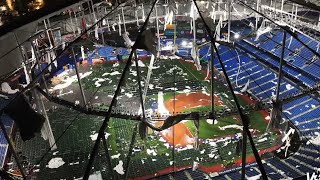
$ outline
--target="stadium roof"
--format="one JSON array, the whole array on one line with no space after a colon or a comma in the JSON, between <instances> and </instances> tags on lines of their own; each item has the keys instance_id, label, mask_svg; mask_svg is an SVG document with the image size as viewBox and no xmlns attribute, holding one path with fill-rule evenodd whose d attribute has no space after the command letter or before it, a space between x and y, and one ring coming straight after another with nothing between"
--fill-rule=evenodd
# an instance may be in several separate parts
<instances>
[{"instance_id":1,"label":"stadium roof","mask_svg":"<svg viewBox=\"0 0 320 180\"><path fill-rule=\"evenodd\" d=\"M18 6L18 2L13 2L9 0L5 2L7 4L2 4L1 8L2 10L4 6L6 10L7 9L5 13L1 13L0 22L0 36L1 36L13 30L40 19L50 15L50 14L55 13L58 11L62 11L71 6L78 4L88 2L85 0L81 1L75 0L55 0L45 1L45 4L42 0L37 4L31 5L34 7L27 7L26 3L22 3ZM320 11L320 0L308 0L304 1L300 0L288 0L290 1L317 11ZM178 0L174 2L185 1L183 0Z\"/></svg>"},{"instance_id":2,"label":"stadium roof","mask_svg":"<svg viewBox=\"0 0 320 180\"><path fill-rule=\"evenodd\" d=\"M2 4L0 12L1 12L0 23L0 36L1 36L13 30L38 20L47 16L51 16L56 15L57 12L65 10L71 6L75 6L75 5L87 2L87 0L81 0L83 1L75 0L52 0L46 1L40 0L39 3L29 5L27 1L22 2L18 4L18 2L12 2L12 0L6 0L6 4Z\"/></svg>"}]
</instances>

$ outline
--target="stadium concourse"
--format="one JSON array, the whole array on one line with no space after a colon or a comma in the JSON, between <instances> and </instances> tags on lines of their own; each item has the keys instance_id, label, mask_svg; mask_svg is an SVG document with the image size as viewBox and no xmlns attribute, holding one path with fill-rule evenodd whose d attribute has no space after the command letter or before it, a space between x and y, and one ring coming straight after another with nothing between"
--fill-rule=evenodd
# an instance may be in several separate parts
<instances>
[{"instance_id":1,"label":"stadium concourse","mask_svg":"<svg viewBox=\"0 0 320 180\"><path fill-rule=\"evenodd\" d=\"M0 179L228 179L316 179L320 177L320 57L319 53L320 43L320 6L317 2L275 1L186 1L182 0L170 1L165 0L151 1L91 1L86 0L73 4L58 3L56 7L48 7L42 2L22 6L17 2L7 1L0 9L4 11L0 27L2 35L0 58L0 125L2 132L0 136ZM13 26L11 20L15 19L17 23Z\"/></svg>"}]
</instances>

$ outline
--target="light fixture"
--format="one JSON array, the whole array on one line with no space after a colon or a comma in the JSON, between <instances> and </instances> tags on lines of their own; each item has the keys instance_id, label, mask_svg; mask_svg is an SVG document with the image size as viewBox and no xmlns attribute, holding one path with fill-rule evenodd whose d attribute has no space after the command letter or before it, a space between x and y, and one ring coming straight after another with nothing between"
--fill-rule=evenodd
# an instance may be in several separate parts
<instances>
[{"instance_id":1,"label":"light fixture","mask_svg":"<svg viewBox=\"0 0 320 180\"><path fill-rule=\"evenodd\" d=\"M240 38L240 34L239 33L235 33L234 36L235 40L236 39Z\"/></svg>"},{"instance_id":2,"label":"light fixture","mask_svg":"<svg viewBox=\"0 0 320 180\"><path fill-rule=\"evenodd\" d=\"M181 44L183 46L187 46L187 42L186 41L182 41Z\"/></svg>"}]
</instances>

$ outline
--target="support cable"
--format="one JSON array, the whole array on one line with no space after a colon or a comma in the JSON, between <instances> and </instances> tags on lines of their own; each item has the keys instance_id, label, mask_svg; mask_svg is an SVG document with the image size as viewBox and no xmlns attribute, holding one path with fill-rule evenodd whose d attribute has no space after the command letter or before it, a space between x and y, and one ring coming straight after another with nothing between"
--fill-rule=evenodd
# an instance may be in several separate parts
<instances>
[{"instance_id":1,"label":"support cable","mask_svg":"<svg viewBox=\"0 0 320 180\"><path fill-rule=\"evenodd\" d=\"M272 112L271 119L267 127L267 130L270 130L274 124L275 123L277 123L274 121L280 121L281 119L279 116L282 108L282 104L279 103L280 87L282 75L282 70L284 58L285 47L286 43L286 32L283 32L282 48L280 61L279 68L278 79L276 87L276 96L274 101L273 99L273 108Z\"/></svg>"},{"instance_id":2,"label":"support cable","mask_svg":"<svg viewBox=\"0 0 320 180\"><path fill-rule=\"evenodd\" d=\"M243 114L238 101L233 90L233 88L225 69L217 48L214 37L212 36L211 31L209 27L205 21L202 15L196 2L196 0L193 0L194 3L197 9L206 29L208 33L213 46L214 46L214 51L215 49L220 64L222 69L228 85L235 102L238 112L242 121L243 127L243 153L241 154L245 155L246 151L246 135L248 136L252 149L254 155L260 170L263 179L266 180L268 179L264 168L261 159L253 141L253 139L248 127L249 125L248 119ZM243 157L242 162L242 169L241 176L244 180L245 176L245 160Z\"/></svg>"},{"instance_id":3,"label":"support cable","mask_svg":"<svg viewBox=\"0 0 320 180\"><path fill-rule=\"evenodd\" d=\"M126 73L129 69L131 65L131 61L133 56L134 51L137 49L137 44L141 39L142 33L145 30L151 14L154 7L157 2L157 0L155 0L149 13L144 23L140 29L137 36L135 43L133 46L130 54L126 64L124 68L117 87L113 98L109 107L108 111L102 124L99 131L98 136L90 155L89 161L86 167L85 173L83 178L84 180L88 180L95 157L97 155L101 139L104 134L105 129L107 128L110 117L111 117L112 109L116 102L117 98L117 97L120 93L121 87L125 79Z\"/></svg>"},{"instance_id":4,"label":"support cable","mask_svg":"<svg viewBox=\"0 0 320 180\"><path fill-rule=\"evenodd\" d=\"M136 139L137 131L139 123L137 123L134 128L133 131L130 145L129 146L129 151L127 157L127 159L124 170L125 171L124 178L125 179L129 178L128 177L128 175L129 165L131 160L131 156L133 152L134 144Z\"/></svg>"},{"instance_id":5,"label":"support cable","mask_svg":"<svg viewBox=\"0 0 320 180\"><path fill-rule=\"evenodd\" d=\"M134 51L134 59L136 67L137 74L137 78L139 90L140 105L142 110L142 118L144 119L146 118L145 114L144 99L142 91L141 79L140 77L141 75L138 63L138 59L137 54L135 49L131 50ZM128 174L129 164L131 159L132 151L133 153L133 148L135 141L137 132L138 124L140 123L137 123L134 129L132 136L131 142L129 147L129 151L127 157L127 161L125 165L125 171L124 178L127 179Z\"/></svg>"}]
</instances>

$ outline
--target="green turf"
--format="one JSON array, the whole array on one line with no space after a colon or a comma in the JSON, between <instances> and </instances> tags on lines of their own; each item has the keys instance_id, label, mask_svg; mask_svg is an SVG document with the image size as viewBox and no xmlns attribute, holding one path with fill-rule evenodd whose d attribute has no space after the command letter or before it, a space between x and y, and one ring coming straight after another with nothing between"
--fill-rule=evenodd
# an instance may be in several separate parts
<instances>
[{"instance_id":1,"label":"green turf","mask_svg":"<svg viewBox=\"0 0 320 180\"><path fill-rule=\"evenodd\" d=\"M260 113L259 111L255 111L255 112L250 113L248 116L250 120L250 127L258 130L260 134L261 133L264 133L267 127L267 123L265 121L263 117Z\"/></svg>"},{"instance_id":2,"label":"green turf","mask_svg":"<svg viewBox=\"0 0 320 180\"><path fill-rule=\"evenodd\" d=\"M221 164L230 165L230 161L239 158L235 153L235 140L226 145L222 142L217 143L222 159L211 159L207 157L213 148L206 144L200 144L199 149L189 149L182 151L174 151L170 148L167 148L160 140L160 136L156 133L151 133L145 140L141 140L138 134L133 147L142 150L139 152L134 152L131 158L128 175L128 177L137 177L156 173L158 170L171 167L170 161L174 160L176 166L189 165L199 158L204 158L200 165L212 165ZM94 116L80 115L58 143L58 149L59 153L55 156L51 152L40 164L40 172L34 175L39 179L70 179L82 177L87 160L94 143L90 137L94 130L96 134L100 127L103 118ZM210 83L203 80L202 72L194 70L193 64L174 61L162 61L157 61L158 69L154 69L150 83L155 85L155 86L176 81L195 80L208 90L210 89ZM133 133L133 130L137 122L129 120L111 118L109 122L107 132L111 134L108 139L108 142L110 150L109 155L115 155L119 153L121 156L112 160L113 168L121 160L126 164L129 147ZM201 118L200 123L199 137L202 139L217 138L232 135L241 132L239 129L232 129L220 130L219 127L234 124L240 124L233 116L218 118L217 124L211 125ZM30 160L31 164L35 163L45 152L48 147L48 143L38 136L33 140L24 143L17 137L17 149L22 151ZM52 129L56 138L62 133L78 113L67 109L49 112L49 115ZM126 62L120 62L119 67L113 67L112 62L93 66L93 74L83 79L85 90L92 91L97 90L94 78L101 78L103 73L117 71L121 72ZM215 91L222 102L230 108L234 105L230 92L226 86L221 81L215 81L214 86ZM105 153L102 144L98 155L94 164L94 171L101 171L103 179L111 179L106 164ZM267 126L261 115L257 112L253 112L248 115L252 128L259 130L261 134ZM114 89L118 82L120 75L102 77L110 79L100 88L99 92L114 93ZM46 166L52 157L62 157L65 160L66 164L60 168L54 169L48 169ZM273 139L260 143L256 145L258 149L266 148L275 144L276 135L272 135ZM126 90L137 86L137 82L134 82L135 76L128 74L128 79L125 84ZM155 89L146 99L146 107L150 107L151 99L157 100L157 91L163 89ZM189 109L184 111L203 112L210 112L210 106L204 106ZM192 121L187 121L186 124L194 136L195 130L194 125ZM173 98L173 92L166 92L164 95L164 101ZM156 151L157 155L148 155L147 149L152 149ZM176 64L176 75L168 73ZM143 77L145 77L147 72L147 68L141 68ZM242 106L248 104L241 98L239 101ZM68 164L80 161L80 165L70 165ZM215 106L215 110L223 109L223 106ZM116 179L123 179L118 173ZM143 61L147 66L150 61ZM191 89L194 91L199 91L199 89ZM136 67L130 67L131 71ZM199 152L205 149L205 153ZM249 149L248 154L253 153ZM106 104L102 107L108 107ZM108 82L112 79L112 83Z\"/></svg>"},{"instance_id":3,"label":"green turf","mask_svg":"<svg viewBox=\"0 0 320 180\"><path fill-rule=\"evenodd\" d=\"M183 110L182 112L198 112L208 114L211 112L211 105L207 106L204 106L196 107L188 109ZM222 106L214 106L214 111L218 111L222 109L224 109L224 107Z\"/></svg>"},{"instance_id":4,"label":"green turf","mask_svg":"<svg viewBox=\"0 0 320 180\"><path fill-rule=\"evenodd\" d=\"M238 124L238 122L232 117L223 117L218 120L217 124L212 125L207 122L206 120L202 119L200 121L199 134L199 138L204 139L221 137L231 135L240 132L238 129L229 128L224 130L220 130L219 127L221 127L234 124ZM192 131L193 135L195 135L195 129L194 125L192 121L188 121L184 124Z\"/></svg>"},{"instance_id":5,"label":"green turf","mask_svg":"<svg viewBox=\"0 0 320 180\"><path fill-rule=\"evenodd\" d=\"M109 123L110 128L108 128L108 132L110 135L108 138L108 143L111 148L111 153L109 154L116 154L117 148L115 133L116 129L115 130L114 125L113 121L114 121L111 117Z\"/></svg>"}]
</instances>

